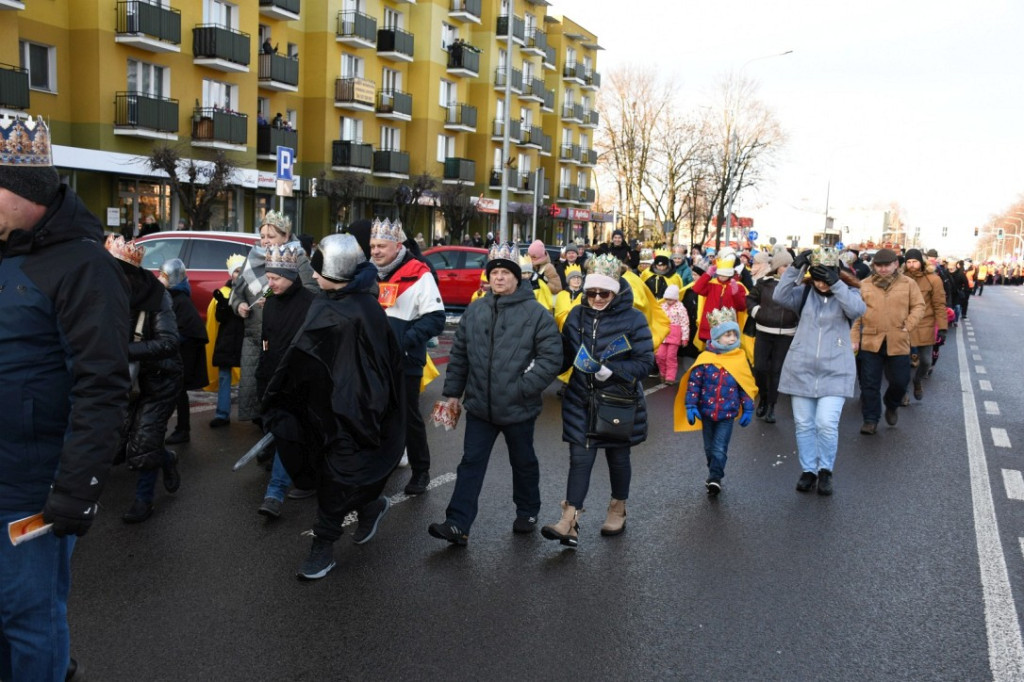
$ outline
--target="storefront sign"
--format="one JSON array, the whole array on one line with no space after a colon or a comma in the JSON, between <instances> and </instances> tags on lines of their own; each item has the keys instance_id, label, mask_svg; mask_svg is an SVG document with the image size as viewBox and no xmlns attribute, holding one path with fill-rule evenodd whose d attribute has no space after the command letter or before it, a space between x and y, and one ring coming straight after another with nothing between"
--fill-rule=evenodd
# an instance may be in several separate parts
<instances>
[{"instance_id":1,"label":"storefront sign","mask_svg":"<svg viewBox=\"0 0 1024 682\"><path fill-rule=\"evenodd\" d=\"M500 207L500 200L489 198L479 197L476 202L477 211L484 213L496 214L499 213Z\"/></svg>"},{"instance_id":2,"label":"storefront sign","mask_svg":"<svg viewBox=\"0 0 1024 682\"><path fill-rule=\"evenodd\" d=\"M590 210L582 209L568 208L568 219L574 221L590 221L591 217Z\"/></svg>"},{"instance_id":3,"label":"storefront sign","mask_svg":"<svg viewBox=\"0 0 1024 682\"><path fill-rule=\"evenodd\" d=\"M106 207L106 226L111 227L120 227L120 209L117 207Z\"/></svg>"}]
</instances>

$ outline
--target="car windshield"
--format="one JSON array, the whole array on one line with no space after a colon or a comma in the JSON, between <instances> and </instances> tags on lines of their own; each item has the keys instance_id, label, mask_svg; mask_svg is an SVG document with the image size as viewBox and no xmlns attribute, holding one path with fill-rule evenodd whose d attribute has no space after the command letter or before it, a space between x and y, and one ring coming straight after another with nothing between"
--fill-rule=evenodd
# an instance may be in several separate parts
<instances>
[{"instance_id":1,"label":"car windshield","mask_svg":"<svg viewBox=\"0 0 1024 682\"><path fill-rule=\"evenodd\" d=\"M169 238L165 239L156 239L148 240L140 243L146 249L142 264L142 268L153 270L159 269L167 260L181 257L182 250L187 240L174 238Z\"/></svg>"},{"instance_id":2,"label":"car windshield","mask_svg":"<svg viewBox=\"0 0 1024 682\"><path fill-rule=\"evenodd\" d=\"M456 268L459 254L457 251L438 251L433 253L427 254L427 258L436 270L452 269Z\"/></svg>"},{"instance_id":3,"label":"car windshield","mask_svg":"<svg viewBox=\"0 0 1024 682\"><path fill-rule=\"evenodd\" d=\"M226 270L227 259L232 255L236 254L247 256L251 247L237 242L203 239L196 239L192 241L192 246L187 266L189 270Z\"/></svg>"}]
</instances>

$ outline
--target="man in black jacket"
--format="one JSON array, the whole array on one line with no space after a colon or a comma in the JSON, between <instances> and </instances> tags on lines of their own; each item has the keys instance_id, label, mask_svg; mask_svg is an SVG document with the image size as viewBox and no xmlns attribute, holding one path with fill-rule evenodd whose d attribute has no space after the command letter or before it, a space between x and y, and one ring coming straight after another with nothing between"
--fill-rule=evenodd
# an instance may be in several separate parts
<instances>
[{"instance_id":1,"label":"man in black jacket","mask_svg":"<svg viewBox=\"0 0 1024 682\"><path fill-rule=\"evenodd\" d=\"M70 188L61 184L52 163L48 131L43 121L0 118L0 323L0 374L5 380L0 396L0 526L40 512L53 531L15 546L6 539L0 543L0 562L4 575L0 586L0 679L58 682L75 673L76 664L71 660L66 612L70 583L70 560L76 538L90 530L115 452L116 435L122 424L130 386L128 365L129 313L127 285L116 261L103 248L103 228Z\"/></svg>"}]
</instances>

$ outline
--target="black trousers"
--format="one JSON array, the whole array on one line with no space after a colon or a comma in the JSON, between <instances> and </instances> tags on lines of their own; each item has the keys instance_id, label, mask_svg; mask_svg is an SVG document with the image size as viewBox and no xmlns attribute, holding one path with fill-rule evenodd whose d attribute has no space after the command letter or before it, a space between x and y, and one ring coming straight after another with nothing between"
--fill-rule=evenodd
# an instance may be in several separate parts
<instances>
[{"instance_id":1,"label":"black trousers","mask_svg":"<svg viewBox=\"0 0 1024 682\"><path fill-rule=\"evenodd\" d=\"M321 478L317 488L318 508L317 517L313 527L314 534L319 538L332 542L337 541L343 533L343 526L346 515L353 511L358 511L381 496L388 479L388 475L376 482L365 485L345 485L331 479L328 474Z\"/></svg>"},{"instance_id":2,"label":"black trousers","mask_svg":"<svg viewBox=\"0 0 1024 682\"><path fill-rule=\"evenodd\" d=\"M430 470L430 455L425 424L419 406L421 376L415 376L405 375L406 411L406 436L405 443L410 466L413 472L425 472Z\"/></svg>"},{"instance_id":3,"label":"black trousers","mask_svg":"<svg viewBox=\"0 0 1024 682\"><path fill-rule=\"evenodd\" d=\"M760 394L768 404L775 404L778 399L778 388L783 364L794 336L774 334L757 331L755 336L754 357L754 377Z\"/></svg>"}]
</instances>

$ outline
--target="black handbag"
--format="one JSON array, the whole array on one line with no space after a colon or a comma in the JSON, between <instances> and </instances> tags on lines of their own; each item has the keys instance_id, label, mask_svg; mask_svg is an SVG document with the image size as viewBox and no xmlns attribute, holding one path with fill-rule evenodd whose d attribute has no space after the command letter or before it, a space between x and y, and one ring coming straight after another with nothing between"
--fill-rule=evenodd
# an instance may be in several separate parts
<instances>
[{"instance_id":1,"label":"black handbag","mask_svg":"<svg viewBox=\"0 0 1024 682\"><path fill-rule=\"evenodd\" d=\"M591 393L588 416L588 428L587 437L602 441L629 443L631 439L635 423L638 399L634 389L611 385L600 389L595 388Z\"/></svg>"}]
</instances>

